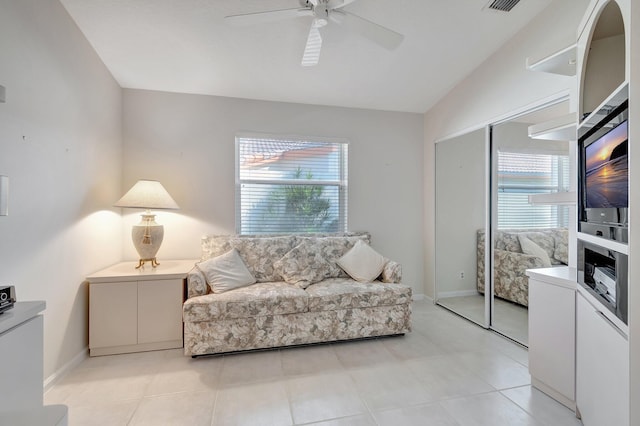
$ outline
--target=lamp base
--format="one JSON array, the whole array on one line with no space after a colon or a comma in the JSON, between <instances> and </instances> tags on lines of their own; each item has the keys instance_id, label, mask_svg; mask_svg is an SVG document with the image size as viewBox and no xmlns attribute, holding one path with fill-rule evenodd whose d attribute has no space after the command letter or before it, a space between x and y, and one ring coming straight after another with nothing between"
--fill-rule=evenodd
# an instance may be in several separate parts
<instances>
[{"instance_id":1,"label":"lamp base","mask_svg":"<svg viewBox=\"0 0 640 426\"><path fill-rule=\"evenodd\" d=\"M158 263L155 257L154 258L148 259L139 259L139 262L135 269L138 269L144 266L145 262L150 261L153 268L161 264Z\"/></svg>"},{"instance_id":2,"label":"lamp base","mask_svg":"<svg viewBox=\"0 0 640 426\"><path fill-rule=\"evenodd\" d=\"M163 226L155 222L155 215L145 212L142 216L140 223L132 227L132 237L133 243L139 255L139 263L136 269L141 267L149 260L154 268L159 264L156 259L156 255L161 245L164 234L164 230Z\"/></svg>"}]
</instances>

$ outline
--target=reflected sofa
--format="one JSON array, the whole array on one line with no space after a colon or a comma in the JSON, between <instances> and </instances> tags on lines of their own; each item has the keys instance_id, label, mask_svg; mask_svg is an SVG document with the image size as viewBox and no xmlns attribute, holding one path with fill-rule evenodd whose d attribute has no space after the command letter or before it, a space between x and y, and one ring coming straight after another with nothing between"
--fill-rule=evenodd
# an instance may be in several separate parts
<instances>
[{"instance_id":1,"label":"reflected sofa","mask_svg":"<svg viewBox=\"0 0 640 426\"><path fill-rule=\"evenodd\" d=\"M370 242L370 234L349 234L337 236L304 236L300 235L270 236L205 236L202 240L202 261L219 256L233 249L237 250L248 269L256 280L255 284L220 293L213 293L206 280L206 275L196 266L187 276L187 299L183 305L184 337L184 354L193 357L203 355L389 335L403 334L411 330L411 287L401 284L401 269L398 263L385 259L384 268L376 281L364 283L353 280L335 262L353 247L358 240ZM284 281L283 272L290 282L298 269L301 275L312 270L315 275L322 269L323 279L304 288ZM281 259L288 259L288 268L284 272Z\"/></svg>"},{"instance_id":2,"label":"reflected sofa","mask_svg":"<svg viewBox=\"0 0 640 426\"><path fill-rule=\"evenodd\" d=\"M498 297L528 307L528 277L524 274L527 269L539 268L564 265L568 265L568 230L564 228L556 228L552 229L529 229L499 230L494 232L494 294ZM477 231L477 291L484 294L485 289L485 231L482 229ZM528 250L523 250L521 243L523 238L527 239L526 243ZM546 257L541 253L535 253L536 247L546 253ZM533 252L529 247L532 242L535 246Z\"/></svg>"}]
</instances>

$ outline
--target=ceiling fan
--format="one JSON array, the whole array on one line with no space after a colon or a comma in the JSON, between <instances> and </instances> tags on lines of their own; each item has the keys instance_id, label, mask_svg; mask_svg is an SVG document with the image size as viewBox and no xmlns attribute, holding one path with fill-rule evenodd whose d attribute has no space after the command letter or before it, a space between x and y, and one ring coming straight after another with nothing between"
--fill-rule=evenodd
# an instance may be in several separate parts
<instances>
[{"instance_id":1,"label":"ceiling fan","mask_svg":"<svg viewBox=\"0 0 640 426\"><path fill-rule=\"evenodd\" d=\"M251 24L268 22L291 18L312 17L309 33L301 62L301 66L313 66L318 64L322 45L322 38L320 30L330 23L343 26L360 34L379 45L389 50L393 50L399 46L405 36L343 9L342 8L356 0L298 0L299 6L291 8L226 16L227 21L239 24Z\"/></svg>"}]
</instances>

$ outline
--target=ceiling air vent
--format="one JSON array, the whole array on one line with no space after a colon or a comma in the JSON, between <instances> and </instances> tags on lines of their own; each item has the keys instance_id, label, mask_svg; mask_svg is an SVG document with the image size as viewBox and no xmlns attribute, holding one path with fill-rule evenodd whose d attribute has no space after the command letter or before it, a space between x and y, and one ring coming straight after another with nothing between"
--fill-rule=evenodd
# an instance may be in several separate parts
<instances>
[{"instance_id":1,"label":"ceiling air vent","mask_svg":"<svg viewBox=\"0 0 640 426\"><path fill-rule=\"evenodd\" d=\"M486 8L497 11L509 12L518 4L520 0L492 0L486 7Z\"/></svg>"}]
</instances>

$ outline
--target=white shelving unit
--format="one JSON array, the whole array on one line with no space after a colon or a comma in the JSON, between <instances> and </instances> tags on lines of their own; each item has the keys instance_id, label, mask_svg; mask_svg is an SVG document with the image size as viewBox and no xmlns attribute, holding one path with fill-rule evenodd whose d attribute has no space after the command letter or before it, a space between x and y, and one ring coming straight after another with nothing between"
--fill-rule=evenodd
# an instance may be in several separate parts
<instances>
[{"instance_id":1,"label":"white shelving unit","mask_svg":"<svg viewBox=\"0 0 640 426\"><path fill-rule=\"evenodd\" d=\"M573 112L557 118L541 123L529 126L528 131L528 136L533 139L564 141L571 140L576 140L577 120L577 113Z\"/></svg>"},{"instance_id":2,"label":"white shelving unit","mask_svg":"<svg viewBox=\"0 0 640 426\"><path fill-rule=\"evenodd\" d=\"M539 60L533 61L529 58L526 59L526 69L532 71L549 73L573 77L576 76L577 52L577 44L573 44ZM545 122L529 126L528 133L529 137L533 139L565 141L572 141L576 140L577 121L577 113L573 112Z\"/></svg>"},{"instance_id":3,"label":"white shelving unit","mask_svg":"<svg viewBox=\"0 0 640 426\"><path fill-rule=\"evenodd\" d=\"M526 68L532 71L543 72L569 76L576 76L576 68L577 48L576 44L573 44L553 54L538 60L532 62L529 57L526 60Z\"/></svg>"},{"instance_id":4,"label":"white shelving unit","mask_svg":"<svg viewBox=\"0 0 640 426\"><path fill-rule=\"evenodd\" d=\"M629 95L628 82L624 81L592 112L579 123L577 127L578 130L592 127L606 117L602 115L602 112L612 109L611 105L620 105L621 101L628 99Z\"/></svg>"},{"instance_id":5,"label":"white shelving unit","mask_svg":"<svg viewBox=\"0 0 640 426\"><path fill-rule=\"evenodd\" d=\"M577 289L576 306L576 410L585 426L597 426L607 424L623 426L629 426L629 348L627 324L587 290L579 285ZM629 40L625 40L625 22L629 22L629 1L592 0L579 29L577 46L578 92L578 108L581 119L577 127L577 132L580 137L588 134L590 130L602 125L601 121L629 97L627 68ZM578 231L577 238L602 249L628 255L630 247L624 242L613 241ZM584 273L579 266L578 279L582 283ZM614 126L620 123L609 123Z\"/></svg>"}]
</instances>

